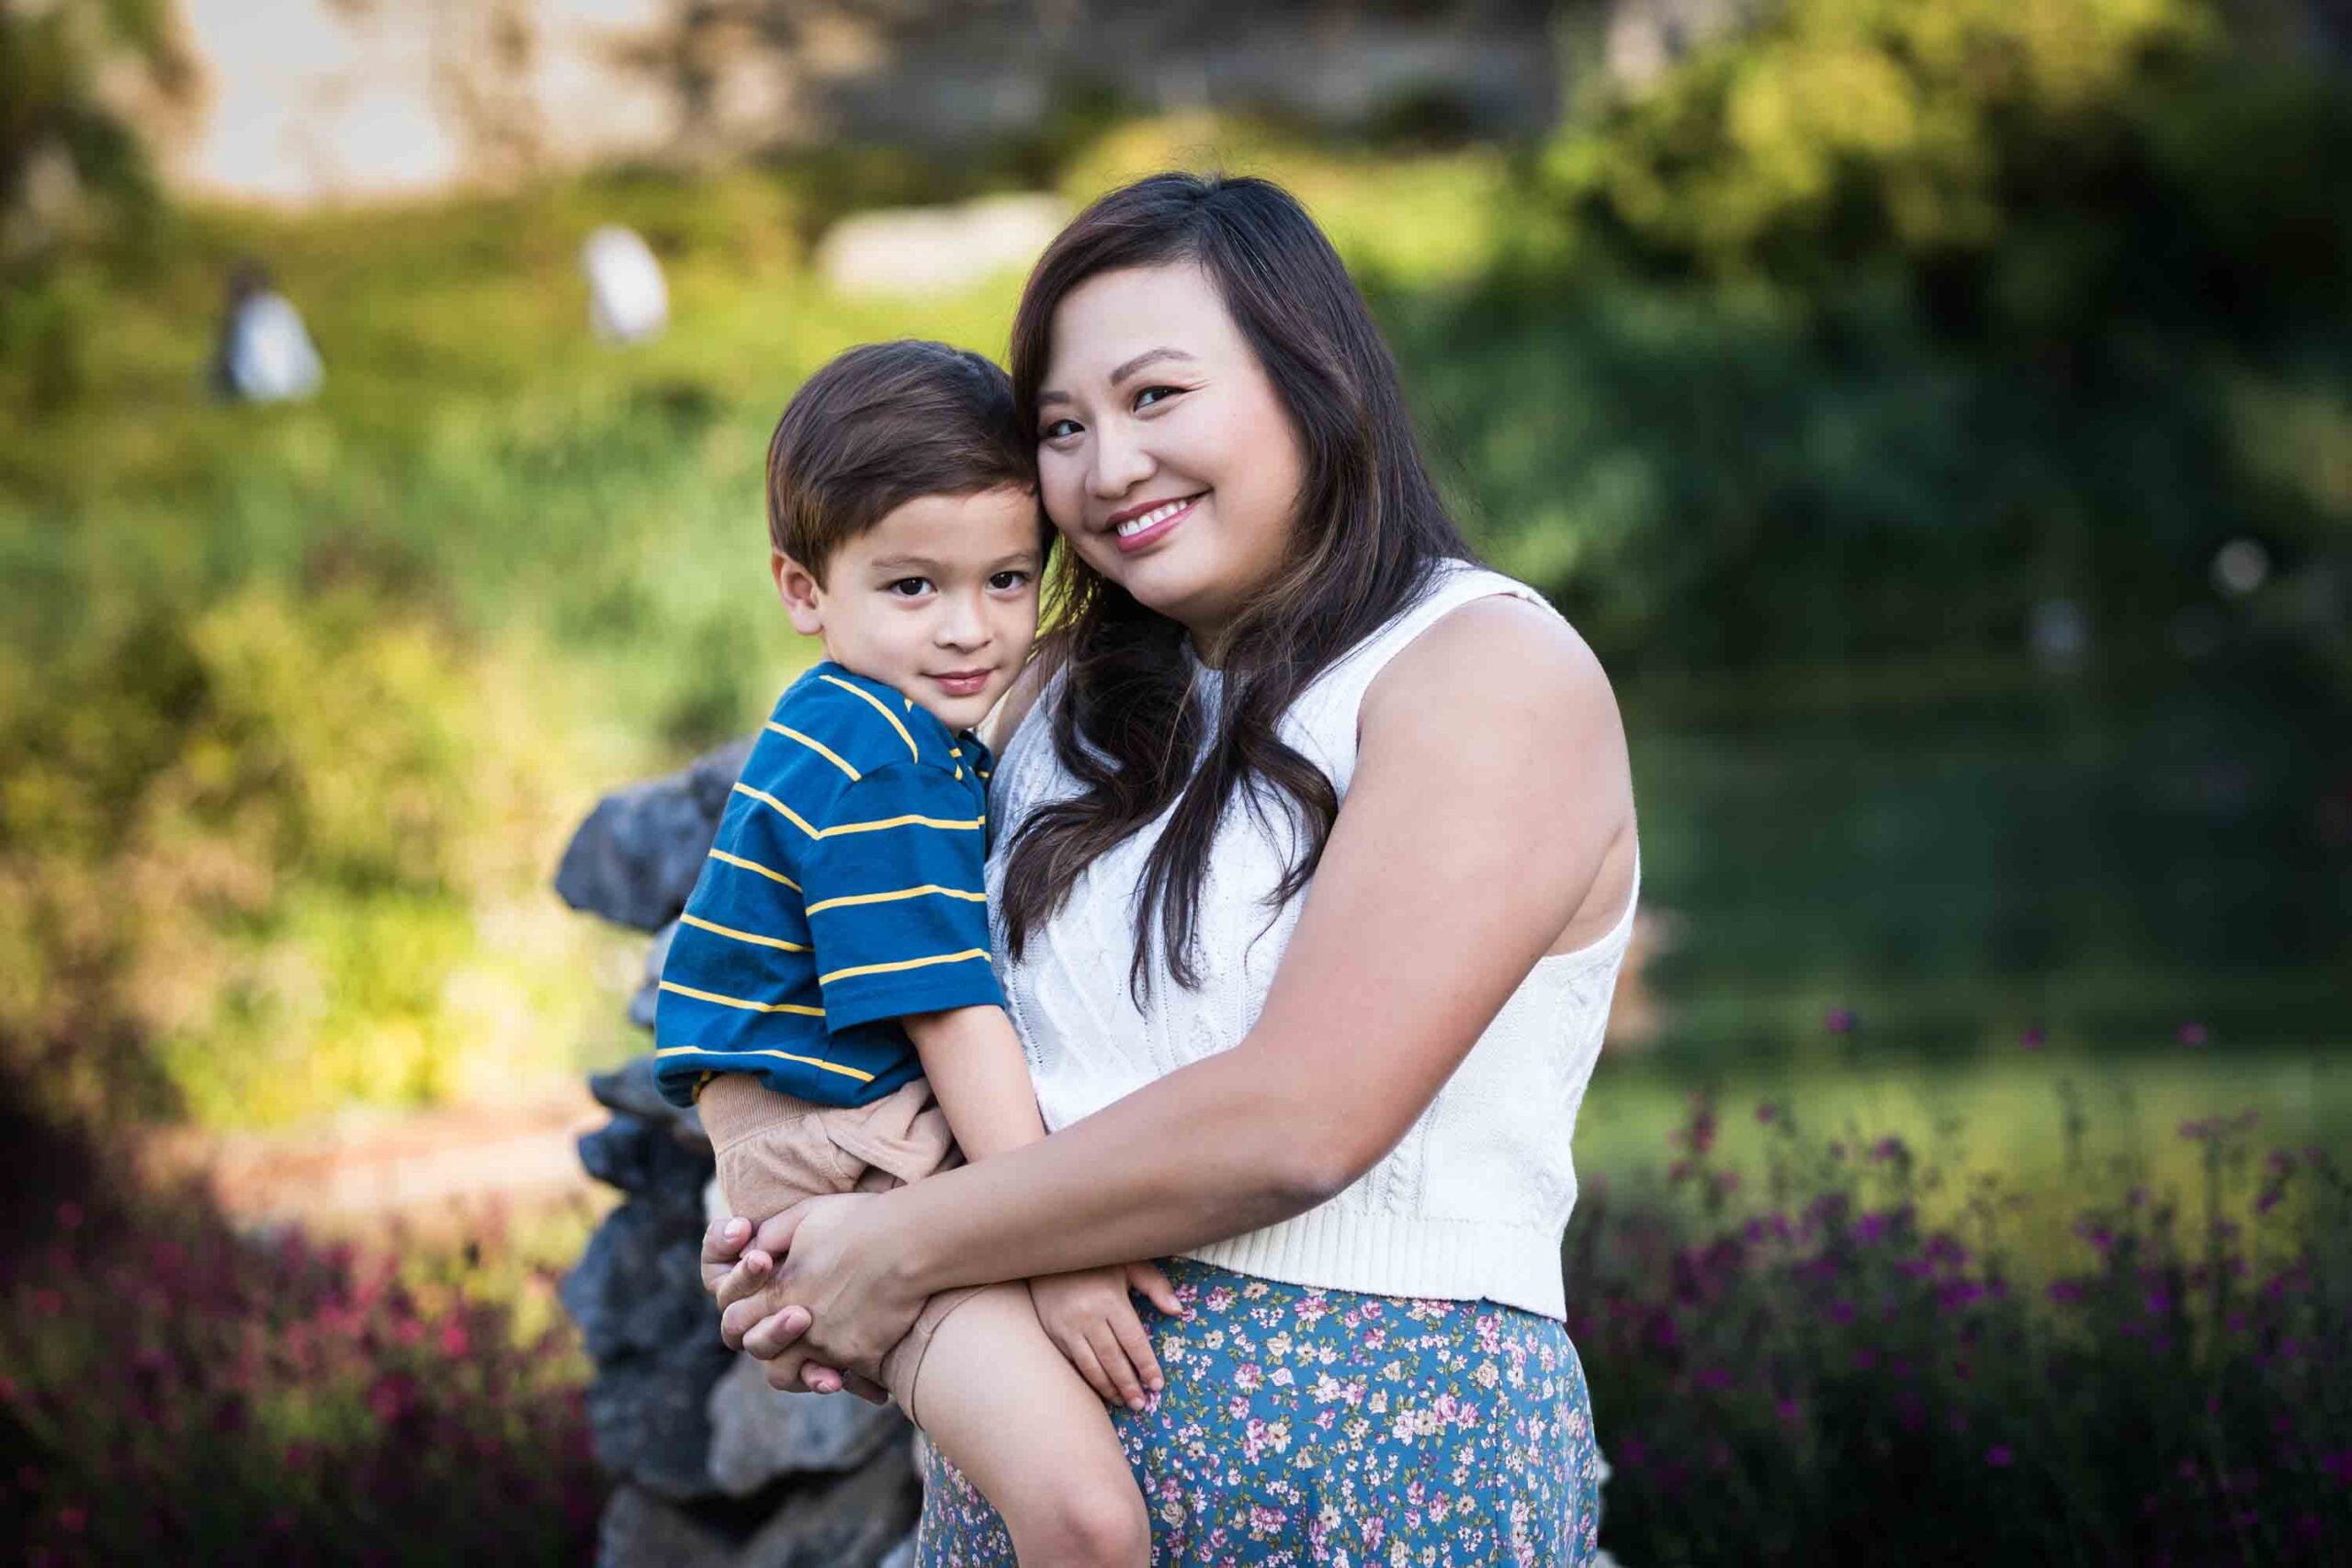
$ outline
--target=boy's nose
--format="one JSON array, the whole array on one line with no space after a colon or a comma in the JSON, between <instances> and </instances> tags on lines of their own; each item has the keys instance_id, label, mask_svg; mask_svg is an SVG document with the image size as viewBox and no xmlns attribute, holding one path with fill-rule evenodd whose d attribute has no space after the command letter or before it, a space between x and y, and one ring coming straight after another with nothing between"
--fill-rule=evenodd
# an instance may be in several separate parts
<instances>
[{"instance_id":1,"label":"boy's nose","mask_svg":"<svg viewBox=\"0 0 2352 1568\"><path fill-rule=\"evenodd\" d=\"M935 625L934 640L941 646L962 649L976 647L989 639L986 619L977 606L952 601Z\"/></svg>"}]
</instances>

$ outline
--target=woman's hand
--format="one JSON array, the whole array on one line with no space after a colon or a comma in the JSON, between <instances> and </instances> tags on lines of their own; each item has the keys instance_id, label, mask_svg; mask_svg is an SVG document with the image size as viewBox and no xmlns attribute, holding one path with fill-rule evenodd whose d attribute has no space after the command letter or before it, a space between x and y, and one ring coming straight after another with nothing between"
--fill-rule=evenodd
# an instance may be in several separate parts
<instances>
[{"instance_id":1,"label":"woman's hand","mask_svg":"<svg viewBox=\"0 0 2352 1568\"><path fill-rule=\"evenodd\" d=\"M1139 1411L1145 1408L1145 1391L1159 1392L1165 1382L1128 1292L1136 1290L1170 1315L1183 1315L1172 1286L1153 1262L1137 1262L1034 1278L1027 1284L1039 1320L1049 1338L1102 1399Z\"/></svg>"},{"instance_id":2,"label":"woman's hand","mask_svg":"<svg viewBox=\"0 0 2352 1568\"><path fill-rule=\"evenodd\" d=\"M704 1278L721 1305L721 1337L729 1346L768 1362L767 1382L781 1391L812 1386L845 1373L848 1386L870 1398L880 1393L873 1381L883 1355L910 1329L924 1300L884 1266L889 1251L876 1213L879 1200L871 1195L847 1194L810 1199L763 1223L732 1266L727 1260L737 1242L723 1224L706 1235Z\"/></svg>"},{"instance_id":3,"label":"woman's hand","mask_svg":"<svg viewBox=\"0 0 2352 1568\"><path fill-rule=\"evenodd\" d=\"M752 1223L739 1216L716 1223L707 1230L700 1262L703 1283L722 1307L757 1292L769 1281L774 1258L765 1249L749 1248L755 1237ZM867 1381L811 1361L803 1363L799 1373L806 1391L820 1393L839 1393L845 1387L876 1404L888 1396ZM776 1314L775 1329L785 1339L796 1338L804 1332L811 1319L805 1307L794 1306Z\"/></svg>"}]
</instances>

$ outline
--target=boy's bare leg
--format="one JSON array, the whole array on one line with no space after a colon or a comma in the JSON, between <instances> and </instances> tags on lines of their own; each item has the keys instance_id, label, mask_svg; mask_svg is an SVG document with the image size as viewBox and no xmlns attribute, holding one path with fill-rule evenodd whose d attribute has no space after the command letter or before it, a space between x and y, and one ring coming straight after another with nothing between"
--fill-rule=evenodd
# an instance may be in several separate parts
<instances>
[{"instance_id":1,"label":"boy's bare leg","mask_svg":"<svg viewBox=\"0 0 2352 1568\"><path fill-rule=\"evenodd\" d=\"M940 1325L922 1358L911 1402L929 1438L995 1507L1007 1525L1022 1568L1149 1568L1150 1551L1148 1517L1103 1404L1044 1334L1024 1285L993 1286L955 1310Z\"/></svg>"}]
</instances>

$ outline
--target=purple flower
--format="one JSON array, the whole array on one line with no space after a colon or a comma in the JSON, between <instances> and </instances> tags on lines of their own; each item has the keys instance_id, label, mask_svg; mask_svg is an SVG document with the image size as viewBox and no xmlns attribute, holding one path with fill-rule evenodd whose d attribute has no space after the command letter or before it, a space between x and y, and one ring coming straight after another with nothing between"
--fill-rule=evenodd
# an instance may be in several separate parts
<instances>
[{"instance_id":1,"label":"purple flower","mask_svg":"<svg viewBox=\"0 0 2352 1568\"><path fill-rule=\"evenodd\" d=\"M2008 1445L1997 1444L1987 1449L1984 1457L1986 1464L1993 1468L2007 1468L2014 1463L2014 1452Z\"/></svg>"},{"instance_id":2,"label":"purple flower","mask_svg":"<svg viewBox=\"0 0 2352 1568\"><path fill-rule=\"evenodd\" d=\"M2205 1024L2195 1021L2185 1021L2177 1027L2177 1037L2181 1045L2194 1047L2203 1046L2208 1043L2209 1032Z\"/></svg>"},{"instance_id":3,"label":"purple flower","mask_svg":"<svg viewBox=\"0 0 2352 1568\"><path fill-rule=\"evenodd\" d=\"M1779 1113L1779 1108L1771 1102L1762 1102L1756 1107L1754 1114L1757 1122L1760 1124L1770 1124L1777 1120Z\"/></svg>"},{"instance_id":4,"label":"purple flower","mask_svg":"<svg viewBox=\"0 0 2352 1568\"><path fill-rule=\"evenodd\" d=\"M1825 1026L1829 1032L1839 1035L1853 1033L1859 1027L1859 1017L1852 1010L1843 1007L1830 1009L1825 1019Z\"/></svg>"},{"instance_id":5,"label":"purple flower","mask_svg":"<svg viewBox=\"0 0 2352 1568\"><path fill-rule=\"evenodd\" d=\"M2039 1024L2027 1027L2020 1035L2020 1044L2026 1051L2040 1051L2046 1043L2047 1035L2045 1029Z\"/></svg>"}]
</instances>

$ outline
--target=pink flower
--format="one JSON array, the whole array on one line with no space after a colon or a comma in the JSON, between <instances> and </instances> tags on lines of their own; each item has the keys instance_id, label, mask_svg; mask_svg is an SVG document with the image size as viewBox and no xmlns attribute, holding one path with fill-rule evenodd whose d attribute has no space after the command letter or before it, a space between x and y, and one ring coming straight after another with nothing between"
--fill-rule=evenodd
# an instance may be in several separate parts
<instances>
[{"instance_id":1,"label":"pink flower","mask_svg":"<svg viewBox=\"0 0 2352 1568\"><path fill-rule=\"evenodd\" d=\"M1839 1035L1850 1034L1859 1028L1859 1017L1852 1010L1843 1007L1831 1009L1825 1018L1825 1026L1829 1032Z\"/></svg>"},{"instance_id":2,"label":"pink flower","mask_svg":"<svg viewBox=\"0 0 2352 1568\"><path fill-rule=\"evenodd\" d=\"M2020 1044L2026 1051L2040 1051L2046 1043L2047 1035L2045 1029L2040 1025L2032 1025L2024 1030L2020 1036Z\"/></svg>"},{"instance_id":3,"label":"pink flower","mask_svg":"<svg viewBox=\"0 0 2352 1568\"><path fill-rule=\"evenodd\" d=\"M2177 1037L2179 1043L2185 1046L2199 1047L2208 1043L2209 1032L2206 1025L2200 1021L2185 1021L2177 1027Z\"/></svg>"}]
</instances>

